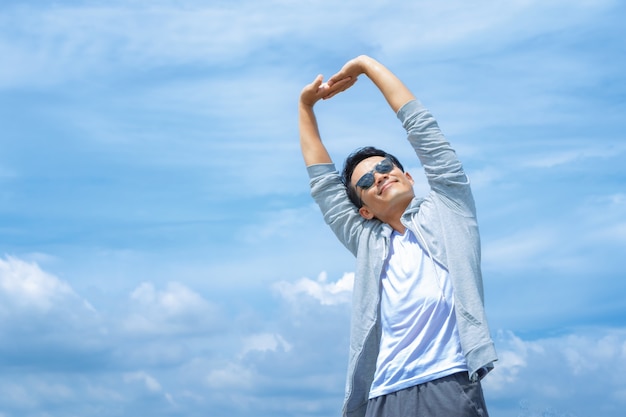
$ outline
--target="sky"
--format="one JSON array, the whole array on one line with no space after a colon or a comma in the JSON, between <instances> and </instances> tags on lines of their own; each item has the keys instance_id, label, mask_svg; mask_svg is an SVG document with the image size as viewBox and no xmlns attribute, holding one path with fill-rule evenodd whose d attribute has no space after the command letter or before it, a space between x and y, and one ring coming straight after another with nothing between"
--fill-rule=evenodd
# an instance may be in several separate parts
<instances>
[{"instance_id":1,"label":"sky","mask_svg":"<svg viewBox=\"0 0 626 417\"><path fill-rule=\"evenodd\" d=\"M61 0L54 2L2 1L0 14L0 417L97 416L323 417L340 415L347 363L349 316L354 259L335 239L312 200L298 142L297 105L300 90L318 74L330 76L355 55L368 54L392 69L433 113L472 180L481 230L486 308L500 360L483 385L490 414L495 417L621 417L626 406L626 259L626 48L625 3L617 0L410 1L273 1ZM349 151L366 144L381 147L397 155L416 180L416 194L428 192L421 169L392 110L365 76L350 90L315 106L322 136L338 168Z\"/></svg>"}]
</instances>

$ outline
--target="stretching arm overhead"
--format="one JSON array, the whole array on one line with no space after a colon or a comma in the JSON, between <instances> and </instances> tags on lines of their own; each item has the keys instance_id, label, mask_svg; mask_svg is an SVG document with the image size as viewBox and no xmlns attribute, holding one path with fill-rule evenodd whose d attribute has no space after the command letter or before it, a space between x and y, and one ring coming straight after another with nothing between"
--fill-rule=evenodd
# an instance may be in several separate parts
<instances>
[{"instance_id":1,"label":"stretching arm overhead","mask_svg":"<svg viewBox=\"0 0 626 417\"><path fill-rule=\"evenodd\" d=\"M322 142L315 114L313 108L317 101L335 96L335 94L348 88L356 82L356 78L346 77L335 82L332 87L323 82L323 75L318 75L313 82L305 86L301 93L299 103L299 119L300 143L302 152L306 166L332 162L331 158Z\"/></svg>"},{"instance_id":2,"label":"stretching arm overhead","mask_svg":"<svg viewBox=\"0 0 626 417\"><path fill-rule=\"evenodd\" d=\"M364 74L377 86L395 113L405 104L409 101L416 98L413 94L403 83L398 77L382 64L369 56L362 55L347 62L342 69L330 78L327 83L330 88L334 88L335 84L345 83L346 79L351 80L355 80L359 75ZM330 96L324 98L328 98L343 90L333 90Z\"/></svg>"},{"instance_id":3,"label":"stretching arm overhead","mask_svg":"<svg viewBox=\"0 0 626 417\"><path fill-rule=\"evenodd\" d=\"M313 106L321 99L328 99L352 86L357 80L359 75L364 74L377 86L395 113L406 103L415 98L411 91L403 84L401 80L382 64L369 56L361 55L349 61L334 75L323 83L323 75L318 75L312 82L304 87L301 93L299 103L299 123L301 148L306 166L333 162L322 142Z\"/></svg>"}]
</instances>

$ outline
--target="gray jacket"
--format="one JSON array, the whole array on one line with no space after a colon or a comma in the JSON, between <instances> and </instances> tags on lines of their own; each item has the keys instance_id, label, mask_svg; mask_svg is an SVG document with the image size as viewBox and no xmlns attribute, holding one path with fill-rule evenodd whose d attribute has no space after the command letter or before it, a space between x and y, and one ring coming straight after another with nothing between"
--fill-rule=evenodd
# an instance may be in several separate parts
<instances>
[{"instance_id":1,"label":"gray jacket","mask_svg":"<svg viewBox=\"0 0 626 417\"><path fill-rule=\"evenodd\" d=\"M402 217L402 224L412 231L426 249L430 258L447 270L453 285L457 323L462 347L472 380L478 380L484 372L493 368L493 362L497 360L495 348L489 332L484 308L482 278L480 266L480 241L475 206L468 179L456 154L441 132L436 121L417 99L404 104L397 114L408 134L408 138L422 164L431 190L425 198L414 198ZM348 198L346 190L333 163L308 166L312 196L320 207L326 221L338 238L357 257L352 307L349 362L343 415L349 417L363 416L374 374L380 339L379 303L380 299L380 278L384 261L387 255L392 227L377 220L365 220Z\"/></svg>"}]
</instances>

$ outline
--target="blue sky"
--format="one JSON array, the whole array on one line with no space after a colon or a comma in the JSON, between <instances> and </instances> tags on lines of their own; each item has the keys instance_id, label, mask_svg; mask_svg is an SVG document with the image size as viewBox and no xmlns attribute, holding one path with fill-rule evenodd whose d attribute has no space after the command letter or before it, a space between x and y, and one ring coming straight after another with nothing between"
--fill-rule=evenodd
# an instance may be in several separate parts
<instances>
[{"instance_id":1,"label":"blue sky","mask_svg":"<svg viewBox=\"0 0 626 417\"><path fill-rule=\"evenodd\" d=\"M0 7L0 400L0 416L334 416L340 414L347 357L350 288L354 261L327 229L309 194L307 178L298 145L297 102L300 89L319 73L329 76L355 55L370 54L395 71L434 114L472 177L481 225L487 308L501 361L483 385L490 410L494 417L577 416L621 417L626 406L626 281L624 275L626 240L626 29L623 24L626 6L618 0L473 2L305 1L60 1L52 3L4 1ZM363 77L350 91L316 106L322 135L337 165L355 147L370 144L395 152L418 181L422 173L399 124L377 90ZM416 184L417 193L426 192L423 179Z\"/></svg>"}]
</instances>

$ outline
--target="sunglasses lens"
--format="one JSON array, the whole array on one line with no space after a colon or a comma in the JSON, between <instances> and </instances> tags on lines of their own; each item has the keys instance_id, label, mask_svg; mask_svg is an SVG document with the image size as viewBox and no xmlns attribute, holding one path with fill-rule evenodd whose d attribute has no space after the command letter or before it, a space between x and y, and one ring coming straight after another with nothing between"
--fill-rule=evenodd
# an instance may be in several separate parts
<instances>
[{"instance_id":1,"label":"sunglasses lens","mask_svg":"<svg viewBox=\"0 0 626 417\"><path fill-rule=\"evenodd\" d=\"M366 189L372 186L374 182L374 178L375 179L373 174L368 172L368 173L364 174L359 180L356 185L362 189Z\"/></svg>"},{"instance_id":2,"label":"sunglasses lens","mask_svg":"<svg viewBox=\"0 0 626 417\"><path fill-rule=\"evenodd\" d=\"M382 173L388 173L393 169L393 165L392 161L386 158L387 159L382 160L379 164L377 164L375 168L377 172Z\"/></svg>"},{"instance_id":3,"label":"sunglasses lens","mask_svg":"<svg viewBox=\"0 0 626 417\"><path fill-rule=\"evenodd\" d=\"M384 174L391 172L394 166L392 161L386 157L376 165L372 171L365 174L360 178L356 185L362 189L366 189L370 187L374 184L375 178L373 172L375 171L379 173Z\"/></svg>"}]
</instances>

